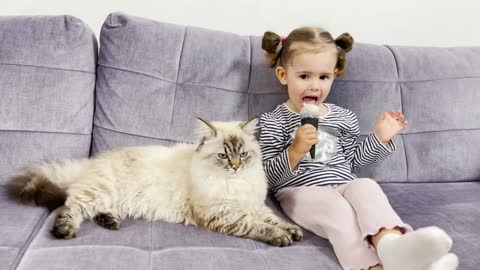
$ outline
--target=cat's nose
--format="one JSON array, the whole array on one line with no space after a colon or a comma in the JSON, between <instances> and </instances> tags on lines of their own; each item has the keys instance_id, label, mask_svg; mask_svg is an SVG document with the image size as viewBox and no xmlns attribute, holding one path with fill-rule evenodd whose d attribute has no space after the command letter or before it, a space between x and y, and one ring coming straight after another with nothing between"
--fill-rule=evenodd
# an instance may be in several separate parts
<instances>
[{"instance_id":1,"label":"cat's nose","mask_svg":"<svg viewBox=\"0 0 480 270\"><path fill-rule=\"evenodd\" d=\"M232 170L233 168L236 172L238 170L240 166L240 162L236 160L233 160L231 164Z\"/></svg>"}]
</instances>

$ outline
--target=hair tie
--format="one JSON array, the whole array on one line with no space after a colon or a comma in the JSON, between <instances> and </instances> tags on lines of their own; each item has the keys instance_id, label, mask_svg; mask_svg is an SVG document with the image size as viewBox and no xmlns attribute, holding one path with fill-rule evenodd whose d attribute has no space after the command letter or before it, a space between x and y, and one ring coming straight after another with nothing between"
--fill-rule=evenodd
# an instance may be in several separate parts
<instances>
[{"instance_id":1,"label":"hair tie","mask_svg":"<svg viewBox=\"0 0 480 270\"><path fill-rule=\"evenodd\" d=\"M286 37L282 37L284 36L280 37L280 44L284 45L283 44L285 43L286 39Z\"/></svg>"}]
</instances>

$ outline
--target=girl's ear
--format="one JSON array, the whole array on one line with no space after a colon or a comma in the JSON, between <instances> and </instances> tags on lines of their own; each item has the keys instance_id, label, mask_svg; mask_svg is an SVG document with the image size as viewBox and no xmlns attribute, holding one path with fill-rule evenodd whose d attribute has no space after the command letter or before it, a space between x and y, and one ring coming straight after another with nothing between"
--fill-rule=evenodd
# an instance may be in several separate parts
<instances>
[{"instance_id":1,"label":"girl's ear","mask_svg":"<svg viewBox=\"0 0 480 270\"><path fill-rule=\"evenodd\" d=\"M334 71L334 79L338 77L340 72L339 73L339 69L337 68L335 68Z\"/></svg>"},{"instance_id":2,"label":"girl's ear","mask_svg":"<svg viewBox=\"0 0 480 270\"><path fill-rule=\"evenodd\" d=\"M281 66L277 66L275 72L278 79L282 85L287 85L287 81L286 70Z\"/></svg>"}]
</instances>

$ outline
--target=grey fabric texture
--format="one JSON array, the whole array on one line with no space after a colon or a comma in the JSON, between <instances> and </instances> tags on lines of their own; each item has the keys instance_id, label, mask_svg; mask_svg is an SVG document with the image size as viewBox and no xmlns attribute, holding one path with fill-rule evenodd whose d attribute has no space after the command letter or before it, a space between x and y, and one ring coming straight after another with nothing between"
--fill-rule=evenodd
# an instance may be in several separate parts
<instances>
[{"instance_id":1,"label":"grey fabric texture","mask_svg":"<svg viewBox=\"0 0 480 270\"><path fill-rule=\"evenodd\" d=\"M458 255L460 261L459 270L477 270L480 263L479 255L480 233L478 229L480 221L480 182L471 182L432 183L384 184L382 187L389 199L393 207L406 223L410 224L415 228L434 225L438 226L446 231L453 238L453 246L452 251Z\"/></svg>"},{"instance_id":2,"label":"grey fabric texture","mask_svg":"<svg viewBox=\"0 0 480 270\"><path fill-rule=\"evenodd\" d=\"M46 218L48 213L46 209L22 205L8 198L5 187L0 186L0 270L10 269L16 265L23 254L27 247L26 245L36 233L39 227Z\"/></svg>"},{"instance_id":3,"label":"grey fabric texture","mask_svg":"<svg viewBox=\"0 0 480 270\"><path fill-rule=\"evenodd\" d=\"M167 24L117 13L108 17L101 31L101 45L99 60L93 153L125 145L150 144L160 143L169 144L179 141L191 142L196 117L214 120L247 120L273 108L278 104L286 100L286 89L279 84L272 69L265 64L260 37L249 37L198 28ZM441 182L478 180L480 173L477 161L480 157L480 148L472 146L480 144L479 123L480 111L476 105L480 100L478 88L480 78L480 48L419 48L355 44L354 49L348 54L346 75L337 79L327 100L349 109L357 114L363 136L373 132L374 123L380 113L387 110L401 110L410 121L410 125L395 138L399 151L381 163L359 169L358 175L373 178L380 182Z\"/></svg>"},{"instance_id":4,"label":"grey fabric texture","mask_svg":"<svg viewBox=\"0 0 480 270\"><path fill-rule=\"evenodd\" d=\"M24 99L27 94L11 95L9 102L0 101L1 105L20 112L19 107L31 103L48 109L18 115L13 119L0 107L0 141L0 150L7 152L0 160L0 173L11 174L16 167L45 158L86 155L90 146L91 127L93 122L92 154L122 146L156 144L169 145L179 142L192 142L196 117L212 120L246 120L272 110L287 99L286 89L276 79L273 70L266 65L258 36L244 36L194 27L169 24L113 12L107 18L101 30L99 57L95 74L95 62L80 62L93 55L90 47L77 40L74 46L58 53L82 53L83 57L57 57L53 51L48 59L30 41L26 41L32 60L53 59L41 65L67 72L72 87L66 98L52 88L46 88L40 93L48 93L51 98ZM480 48L424 48L374 45L358 43L348 55L347 74L336 80L327 102L335 103L356 113L360 124L361 140L372 131L377 117L384 110L402 110L410 124L395 140L397 152L379 163L358 169L357 176L372 178L380 182L394 208L404 220L415 228L436 225L446 230L454 239L453 251L459 255L461 270L475 270L480 263L478 256L480 237L477 227L480 220L480 146L479 118L480 114ZM0 269L7 269L18 264L17 269L277 269L314 269L341 270L328 241L305 231L305 239L287 248L272 247L260 242L214 233L201 228L157 221L124 220L120 231L108 231L90 221L84 222L75 240L56 240L50 233L56 211L47 216L44 209L19 205L0 195L0 229ZM39 32L52 26L40 26L51 17L0 18L0 22L13 20L17 23L0 24L0 33L10 32L27 21L35 21ZM25 70L17 85L32 85L31 76L40 70ZM93 105L93 85L78 81L89 78L94 81L96 74L95 115L86 107ZM14 84L10 78L0 77L1 95ZM266 202L281 216L285 217L276 202L269 197ZM91 31L82 27L67 27L81 32L91 37ZM64 32L54 37L60 40L70 40ZM15 89L16 94L29 91ZM67 62L74 58L78 65ZM6 74L1 64L0 75Z\"/></svg>"},{"instance_id":5,"label":"grey fabric texture","mask_svg":"<svg viewBox=\"0 0 480 270\"><path fill-rule=\"evenodd\" d=\"M160 221L126 220L122 223L122 228L118 231L107 230L90 221L84 223L77 237L67 241L54 239L50 232L56 213L54 212L48 218L33 241L17 269L62 269L75 259L74 263L78 270L91 268L100 269L243 269L289 269L296 265L304 265L306 269L320 268L340 270L330 246L327 241L307 232L304 239L293 247L285 249L270 246L266 244L248 239L230 236L208 231L202 228L180 224L173 224ZM281 216L285 217L275 202L268 201L269 205Z\"/></svg>"},{"instance_id":6,"label":"grey fabric texture","mask_svg":"<svg viewBox=\"0 0 480 270\"><path fill-rule=\"evenodd\" d=\"M327 241L307 232L304 239L291 247L277 248L252 240L233 237L207 231L201 228L157 221L125 220L120 231L111 231L104 229L90 221L83 224L77 238L67 241L54 239L49 232L55 216L54 212L48 218L27 251L18 269L61 269L73 261L77 269L102 268L123 269L279 269L317 269L340 270L330 245ZM480 191L480 183L476 182L464 183L441 183L383 184L382 186L393 206L406 222L416 227L428 226L435 224L445 229L454 239L453 251L459 255L461 262L460 269L475 270L479 261L474 251L478 249L480 238L476 225L480 216L480 202L477 198ZM280 216L285 217L276 203L269 200L269 204Z\"/></svg>"},{"instance_id":7,"label":"grey fabric texture","mask_svg":"<svg viewBox=\"0 0 480 270\"><path fill-rule=\"evenodd\" d=\"M92 120L94 105L94 94L97 44L93 32L80 20L71 16L45 16L17 17L0 17L0 153L0 185L15 171L33 162L47 159L88 156L91 142Z\"/></svg>"},{"instance_id":8,"label":"grey fabric texture","mask_svg":"<svg viewBox=\"0 0 480 270\"><path fill-rule=\"evenodd\" d=\"M90 28L77 18L70 16L15 16L11 17L0 17L0 201L0 270L14 268L47 215L46 209L22 205L15 202L7 196L4 185L8 178L24 167L37 162L55 159L89 157L93 119L95 76L97 48L96 38Z\"/></svg>"}]
</instances>

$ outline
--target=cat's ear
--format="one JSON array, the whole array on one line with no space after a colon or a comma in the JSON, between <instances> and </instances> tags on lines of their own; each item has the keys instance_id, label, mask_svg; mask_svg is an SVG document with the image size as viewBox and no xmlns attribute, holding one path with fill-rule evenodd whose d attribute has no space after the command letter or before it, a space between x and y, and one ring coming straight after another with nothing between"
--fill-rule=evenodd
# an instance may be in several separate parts
<instances>
[{"instance_id":1,"label":"cat's ear","mask_svg":"<svg viewBox=\"0 0 480 270\"><path fill-rule=\"evenodd\" d=\"M256 117L253 118L245 122L241 122L239 125L242 130L246 133L252 135L254 135L256 131L258 122L258 118Z\"/></svg>"},{"instance_id":2,"label":"cat's ear","mask_svg":"<svg viewBox=\"0 0 480 270\"><path fill-rule=\"evenodd\" d=\"M197 135L199 138L210 137L212 136L215 137L217 136L217 130L213 125L212 123L206 120L200 119L202 118L197 117L198 121Z\"/></svg>"}]
</instances>

